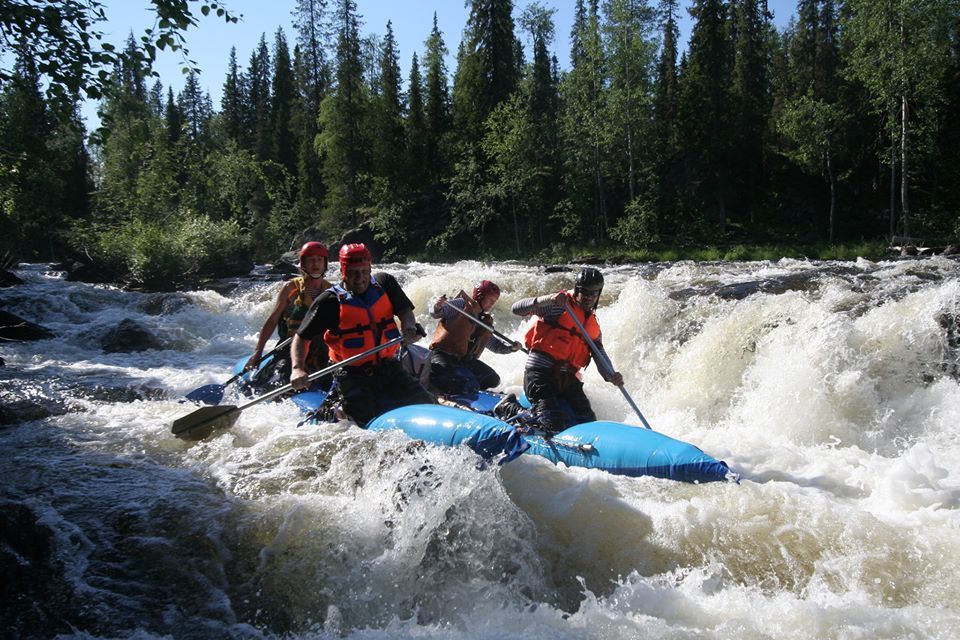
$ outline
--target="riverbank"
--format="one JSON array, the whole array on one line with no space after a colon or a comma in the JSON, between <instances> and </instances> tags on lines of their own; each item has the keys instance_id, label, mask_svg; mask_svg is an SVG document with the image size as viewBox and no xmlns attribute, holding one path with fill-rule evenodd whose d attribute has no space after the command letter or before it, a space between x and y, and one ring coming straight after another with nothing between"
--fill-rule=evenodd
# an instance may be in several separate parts
<instances>
[{"instance_id":1,"label":"riverbank","mask_svg":"<svg viewBox=\"0 0 960 640\"><path fill-rule=\"evenodd\" d=\"M886 238L846 243L775 243L743 244L689 245L666 246L644 250L632 251L613 243L602 246L580 245L557 245L529 254L522 255L510 250L482 250L465 255L443 256L443 261L454 262L464 259L491 260L517 260L524 262L547 264L576 263L598 263L621 264L651 262L674 262L682 260L692 260L697 262L778 260L783 258L819 260L855 260L861 257L873 260L900 256L900 247L894 249ZM437 262L440 257L435 254L425 252L411 256L414 260L426 262Z\"/></svg>"}]
</instances>

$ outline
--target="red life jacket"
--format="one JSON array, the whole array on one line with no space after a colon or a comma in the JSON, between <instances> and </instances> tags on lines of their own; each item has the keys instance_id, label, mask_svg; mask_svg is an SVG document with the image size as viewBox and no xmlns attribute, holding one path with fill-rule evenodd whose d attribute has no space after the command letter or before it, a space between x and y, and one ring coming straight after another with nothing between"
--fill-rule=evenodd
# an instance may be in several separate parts
<instances>
[{"instance_id":1,"label":"red life jacket","mask_svg":"<svg viewBox=\"0 0 960 640\"><path fill-rule=\"evenodd\" d=\"M565 362L578 371L589 363L591 352L588 344L568 313L564 312L556 320L548 321L538 317L525 335L525 343L530 350L540 352L550 356L557 362ZM564 292L568 299L569 305L593 341L599 340L600 329L593 312L586 316L584 310L577 305L569 292Z\"/></svg>"},{"instance_id":2,"label":"red life jacket","mask_svg":"<svg viewBox=\"0 0 960 640\"><path fill-rule=\"evenodd\" d=\"M376 299L369 305L337 284L329 289L337 295L339 302L339 324L337 330L329 330L324 333L324 340L328 347L331 361L338 362L367 351L380 344L401 335L394 319L394 311L387 293L376 281L372 281L370 287ZM395 345L357 361L348 366L358 366L370 363L378 363L384 359L393 358L399 349L399 345ZM367 291L366 296L371 297L371 293Z\"/></svg>"}]
</instances>

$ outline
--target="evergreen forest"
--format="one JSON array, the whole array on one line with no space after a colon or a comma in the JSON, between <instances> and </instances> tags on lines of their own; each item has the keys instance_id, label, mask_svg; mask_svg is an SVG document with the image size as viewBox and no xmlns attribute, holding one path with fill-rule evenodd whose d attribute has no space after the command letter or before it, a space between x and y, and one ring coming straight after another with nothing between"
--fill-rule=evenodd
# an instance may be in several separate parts
<instances>
[{"instance_id":1,"label":"evergreen forest","mask_svg":"<svg viewBox=\"0 0 960 640\"><path fill-rule=\"evenodd\" d=\"M0 0L0 54L0 253L12 260L50 260L83 255L140 285L277 257L305 232L335 244L346 231L362 229L376 239L386 259L548 256L567 247L628 250L727 243L839 243L896 237L952 239L960 232L960 0L799 0L790 25L778 30L764 0L608 0L576 0L573 31L556 34L552 10L537 2L515 7L513 0L468 0L469 16L452 70L447 68L449 35L426 23L423 46L401 53L389 21L378 34L362 36L356 0L296 0L293 42L282 31L262 35L247 61L231 50L219 105L200 89L196 69L189 68L182 91L175 92L150 71L157 47L181 48L183 31L210 12L233 19L218 3L155 1L163 30L113 46L90 35L104 9L95 1ZM98 98L102 127L87 133L79 117L80 98ZM688 47L678 44L678 12L689 10L694 21ZM569 42L569 60L562 63L552 54L560 37ZM58 16L43 12L46 5L59 6Z\"/></svg>"}]
</instances>

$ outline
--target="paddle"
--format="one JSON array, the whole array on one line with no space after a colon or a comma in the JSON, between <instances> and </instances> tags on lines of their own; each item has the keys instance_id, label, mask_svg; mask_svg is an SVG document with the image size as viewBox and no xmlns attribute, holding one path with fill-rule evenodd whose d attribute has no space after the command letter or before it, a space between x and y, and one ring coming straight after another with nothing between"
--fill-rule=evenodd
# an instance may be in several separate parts
<instances>
[{"instance_id":1,"label":"paddle","mask_svg":"<svg viewBox=\"0 0 960 640\"><path fill-rule=\"evenodd\" d=\"M188 400L197 403L211 405L216 405L222 400L226 387L236 381L244 375L246 371L242 370L222 384L211 384L203 386L192 391L185 396ZM292 338L287 338L279 343L269 352L261 358L261 361L274 355L291 344Z\"/></svg>"},{"instance_id":2,"label":"paddle","mask_svg":"<svg viewBox=\"0 0 960 640\"><path fill-rule=\"evenodd\" d=\"M603 365L612 374L615 370L609 359L605 358L603 353L599 349L590 337L582 323L570 307L569 302L564 302L565 311L569 314L584 338L598 363ZM633 409L639 418L645 428L652 430L638 407L622 384L617 386L629 404Z\"/></svg>"},{"instance_id":3,"label":"paddle","mask_svg":"<svg viewBox=\"0 0 960 640\"><path fill-rule=\"evenodd\" d=\"M485 323L479 319L460 309L454 305L448 303L447 305L479 326L489 331L494 335L508 343L515 344L519 344L518 342L513 340L496 330L491 326ZM525 353L529 353L528 349L520 345L520 350Z\"/></svg>"},{"instance_id":4,"label":"paddle","mask_svg":"<svg viewBox=\"0 0 960 640\"><path fill-rule=\"evenodd\" d=\"M232 427L242 411L259 403L276 398L292 390L292 384L288 384L237 406L225 405L202 407L193 412L174 421L171 431L177 437L183 439L199 440L209 435L215 429L226 429ZM309 375L306 380L314 381L343 367L401 342L402 335L367 351L348 358Z\"/></svg>"}]
</instances>

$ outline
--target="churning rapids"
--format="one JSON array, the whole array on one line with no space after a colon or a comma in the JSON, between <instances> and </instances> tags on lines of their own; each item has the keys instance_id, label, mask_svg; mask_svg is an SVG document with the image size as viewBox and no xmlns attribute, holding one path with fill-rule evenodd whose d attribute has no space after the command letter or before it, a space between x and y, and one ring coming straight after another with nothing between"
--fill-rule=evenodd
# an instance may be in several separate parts
<instances>
[{"instance_id":1,"label":"churning rapids","mask_svg":"<svg viewBox=\"0 0 960 640\"><path fill-rule=\"evenodd\" d=\"M4 513L2 637L127 638L378 638L656 639L959 638L960 634L960 330L960 263L943 257L889 262L676 263L609 267L598 314L607 350L653 429L699 446L743 475L742 483L689 484L556 466L530 455L498 468L464 448L427 448L397 433L375 434L348 424L297 427L298 413L286 402L250 407L230 432L192 445L171 437L170 423L195 408L177 400L195 387L227 380L231 363L249 354L278 289L277 281L256 276L211 290L150 295L67 281L44 265L22 265L16 272L26 283L0 291L2 308L52 329L54 340L0 344L0 403L39 407L36 419L0 427L0 510ZM518 298L570 287L575 271L551 274L525 264L388 264L417 307L417 318L432 333L427 300L489 277L504 289L495 311L498 329L518 338L524 329L508 308ZM150 329L165 348L135 353L103 353L100 337L127 317ZM639 424L623 397L590 366L584 378L598 418ZM524 356L486 354L510 391L521 385Z\"/></svg>"}]
</instances>

